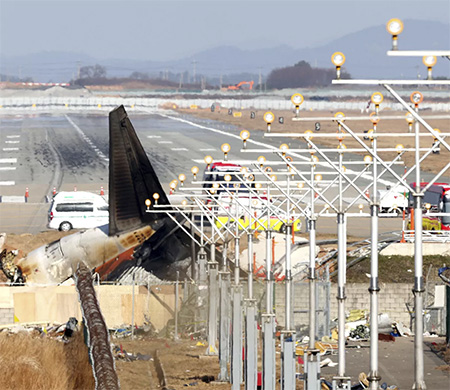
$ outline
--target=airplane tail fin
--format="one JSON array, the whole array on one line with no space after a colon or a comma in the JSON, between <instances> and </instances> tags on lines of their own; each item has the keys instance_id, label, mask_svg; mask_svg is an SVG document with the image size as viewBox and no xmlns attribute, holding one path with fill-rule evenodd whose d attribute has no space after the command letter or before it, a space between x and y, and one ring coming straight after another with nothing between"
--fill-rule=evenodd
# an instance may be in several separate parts
<instances>
[{"instance_id":1,"label":"airplane tail fin","mask_svg":"<svg viewBox=\"0 0 450 390\"><path fill-rule=\"evenodd\" d=\"M170 203L144 150L123 106L120 106L109 113L110 148L109 153L109 236L115 235L125 231L133 230L145 225L149 225L162 216L152 213L146 213L145 199L149 199L154 202L152 195L155 193L159 194L158 204L165 205Z\"/></svg>"}]
</instances>

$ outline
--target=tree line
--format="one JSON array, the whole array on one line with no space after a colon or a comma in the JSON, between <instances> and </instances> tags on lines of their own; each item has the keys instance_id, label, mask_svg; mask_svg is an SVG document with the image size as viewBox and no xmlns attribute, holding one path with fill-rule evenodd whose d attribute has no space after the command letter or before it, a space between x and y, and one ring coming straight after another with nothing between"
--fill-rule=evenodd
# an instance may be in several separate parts
<instances>
[{"instance_id":1,"label":"tree line","mask_svg":"<svg viewBox=\"0 0 450 390\"><path fill-rule=\"evenodd\" d=\"M314 68L307 62L302 60L294 65L275 69L270 72L267 78L267 88L272 89L311 87L329 86L332 80L336 78L336 69L330 69ZM350 78L350 74L344 71L341 71L341 78Z\"/></svg>"}]
</instances>

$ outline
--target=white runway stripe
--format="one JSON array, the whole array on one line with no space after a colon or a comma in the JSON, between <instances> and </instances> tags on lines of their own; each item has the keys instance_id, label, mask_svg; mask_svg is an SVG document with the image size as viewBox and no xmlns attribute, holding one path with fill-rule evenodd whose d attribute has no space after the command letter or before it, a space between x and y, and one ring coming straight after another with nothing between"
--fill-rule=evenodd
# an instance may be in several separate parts
<instances>
[{"instance_id":1,"label":"white runway stripe","mask_svg":"<svg viewBox=\"0 0 450 390\"><path fill-rule=\"evenodd\" d=\"M1 158L0 161L0 163L17 163L17 158Z\"/></svg>"},{"instance_id":2,"label":"white runway stripe","mask_svg":"<svg viewBox=\"0 0 450 390\"><path fill-rule=\"evenodd\" d=\"M188 149L186 148L171 148L172 151L188 151Z\"/></svg>"},{"instance_id":3,"label":"white runway stripe","mask_svg":"<svg viewBox=\"0 0 450 390\"><path fill-rule=\"evenodd\" d=\"M18 148L4 148L1 150L6 151L17 151L20 149Z\"/></svg>"},{"instance_id":4,"label":"white runway stripe","mask_svg":"<svg viewBox=\"0 0 450 390\"><path fill-rule=\"evenodd\" d=\"M5 141L5 143L10 144L17 144L21 142L19 141Z\"/></svg>"},{"instance_id":5,"label":"white runway stripe","mask_svg":"<svg viewBox=\"0 0 450 390\"><path fill-rule=\"evenodd\" d=\"M16 170L16 167L0 167L0 171L15 170Z\"/></svg>"},{"instance_id":6,"label":"white runway stripe","mask_svg":"<svg viewBox=\"0 0 450 390\"><path fill-rule=\"evenodd\" d=\"M0 186L11 186L15 185L15 181L0 181Z\"/></svg>"},{"instance_id":7,"label":"white runway stripe","mask_svg":"<svg viewBox=\"0 0 450 390\"><path fill-rule=\"evenodd\" d=\"M157 135L148 135L147 138L152 139L158 139L162 137L158 135Z\"/></svg>"},{"instance_id":8,"label":"white runway stripe","mask_svg":"<svg viewBox=\"0 0 450 390\"><path fill-rule=\"evenodd\" d=\"M158 144L173 144L173 142L171 141L158 141Z\"/></svg>"},{"instance_id":9,"label":"white runway stripe","mask_svg":"<svg viewBox=\"0 0 450 390\"><path fill-rule=\"evenodd\" d=\"M210 151L214 151L217 149L213 148L203 148L201 149L198 150L204 152Z\"/></svg>"},{"instance_id":10,"label":"white runway stripe","mask_svg":"<svg viewBox=\"0 0 450 390\"><path fill-rule=\"evenodd\" d=\"M5 137L10 139L14 138L20 138L20 135L9 135Z\"/></svg>"}]
</instances>

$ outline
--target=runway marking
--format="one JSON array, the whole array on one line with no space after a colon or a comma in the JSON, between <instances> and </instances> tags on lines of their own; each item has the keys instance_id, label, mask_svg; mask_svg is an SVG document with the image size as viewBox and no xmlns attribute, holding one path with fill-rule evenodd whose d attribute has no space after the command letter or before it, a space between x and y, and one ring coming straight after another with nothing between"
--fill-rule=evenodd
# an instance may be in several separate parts
<instances>
[{"instance_id":1,"label":"runway marking","mask_svg":"<svg viewBox=\"0 0 450 390\"><path fill-rule=\"evenodd\" d=\"M66 114L65 117L70 124L78 131L83 139L87 142L100 158L106 162L110 162L109 161L105 156L100 150L81 129L78 125L74 124L76 123Z\"/></svg>"},{"instance_id":2,"label":"runway marking","mask_svg":"<svg viewBox=\"0 0 450 390\"><path fill-rule=\"evenodd\" d=\"M11 138L9 139L14 138L20 138L20 135L10 135L6 136L6 138Z\"/></svg>"},{"instance_id":3,"label":"runway marking","mask_svg":"<svg viewBox=\"0 0 450 390\"><path fill-rule=\"evenodd\" d=\"M158 144L173 144L173 142L171 141L158 141Z\"/></svg>"},{"instance_id":4,"label":"runway marking","mask_svg":"<svg viewBox=\"0 0 450 390\"><path fill-rule=\"evenodd\" d=\"M209 127L184 119L175 117L158 112L158 115L169 119L187 124L195 127L213 132L237 139L241 140L240 135L227 133L228 132ZM248 143L263 147L273 151L279 151L279 148L273 146L268 144L250 139L248 139L247 142ZM304 161L310 161L310 158L304 156L297 153L290 153L290 155ZM378 182L387 185L394 185L395 183L382 179L378 179ZM366 179L371 182L374 178L369 174L364 174L359 177ZM328 164L320 162L316 165L331 169ZM358 174L359 172L354 171L350 169L347 169L347 172L351 174ZM143 111L147 111L144 108Z\"/></svg>"},{"instance_id":5,"label":"runway marking","mask_svg":"<svg viewBox=\"0 0 450 390\"><path fill-rule=\"evenodd\" d=\"M188 149L186 148L171 148L172 151L188 151Z\"/></svg>"},{"instance_id":6,"label":"runway marking","mask_svg":"<svg viewBox=\"0 0 450 390\"><path fill-rule=\"evenodd\" d=\"M17 151L20 149L18 148L4 148L1 150L6 151Z\"/></svg>"},{"instance_id":7,"label":"runway marking","mask_svg":"<svg viewBox=\"0 0 450 390\"><path fill-rule=\"evenodd\" d=\"M4 171L9 170L16 170L16 167L0 167L0 170Z\"/></svg>"},{"instance_id":8,"label":"runway marking","mask_svg":"<svg viewBox=\"0 0 450 390\"><path fill-rule=\"evenodd\" d=\"M5 143L10 144L17 144L21 142L19 141L5 141Z\"/></svg>"},{"instance_id":9,"label":"runway marking","mask_svg":"<svg viewBox=\"0 0 450 390\"><path fill-rule=\"evenodd\" d=\"M1 160L0 158L0 163L17 163L17 158L2 158Z\"/></svg>"},{"instance_id":10,"label":"runway marking","mask_svg":"<svg viewBox=\"0 0 450 390\"><path fill-rule=\"evenodd\" d=\"M199 151L207 152L208 151L216 151L216 149L214 148L201 148L203 149L199 149Z\"/></svg>"},{"instance_id":11,"label":"runway marking","mask_svg":"<svg viewBox=\"0 0 450 390\"><path fill-rule=\"evenodd\" d=\"M148 135L147 138L154 139L158 139L162 137L158 135L157 135Z\"/></svg>"},{"instance_id":12,"label":"runway marking","mask_svg":"<svg viewBox=\"0 0 450 390\"><path fill-rule=\"evenodd\" d=\"M0 181L0 186L11 186L15 185L15 181Z\"/></svg>"}]
</instances>

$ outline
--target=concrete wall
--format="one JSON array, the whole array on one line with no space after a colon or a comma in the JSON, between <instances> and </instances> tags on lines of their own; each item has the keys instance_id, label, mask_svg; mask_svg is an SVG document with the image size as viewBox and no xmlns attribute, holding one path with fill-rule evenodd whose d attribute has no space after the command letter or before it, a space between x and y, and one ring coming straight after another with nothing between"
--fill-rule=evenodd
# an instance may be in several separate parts
<instances>
[{"instance_id":1,"label":"concrete wall","mask_svg":"<svg viewBox=\"0 0 450 390\"><path fill-rule=\"evenodd\" d=\"M381 284L379 295L379 312L388 314L392 321L399 321L410 327L410 317L405 303L413 304L412 284ZM346 312L355 309L361 309L366 310L369 314L370 304L370 296L368 290L369 284L354 283L348 284L346 289L347 299L345 303ZM326 301L326 291L323 287L318 289L319 315L318 324L326 322L326 310L329 306L329 316L330 320L337 318L337 309L338 305L336 297L337 291L337 284L332 283L330 287L330 300L329 305ZM296 283L294 286L294 311L307 311L309 307L309 282L300 284ZM277 283L275 291L275 307L278 324L284 327L284 315L285 305L284 284ZM294 313L294 321L296 328L300 335L306 335L308 331L308 326L309 316L308 312Z\"/></svg>"},{"instance_id":2,"label":"concrete wall","mask_svg":"<svg viewBox=\"0 0 450 390\"><path fill-rule=\"evenodd\" d=\"M19 323L34 322L45 322L66 323L70 316L81 320L81 311L75 286L23 287L15 287L1 286L0 291L0 325L13 323L15 318ZM175 291L173 285L163 285L159 286L151 286L151 294L145 286L135 286L135 316L134 323L141 326L147 318L158 331L166 325L167 321L173 318L173 312L175 305ZM103 285L95 287L102 313L109 328L113 328L131 324L132 314L132 286ZM182 295L180 291L180 307Z\"/></svg>"}]
</instances>

